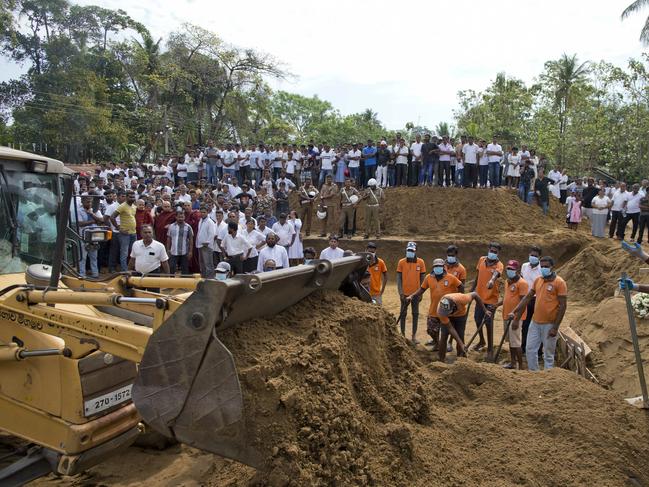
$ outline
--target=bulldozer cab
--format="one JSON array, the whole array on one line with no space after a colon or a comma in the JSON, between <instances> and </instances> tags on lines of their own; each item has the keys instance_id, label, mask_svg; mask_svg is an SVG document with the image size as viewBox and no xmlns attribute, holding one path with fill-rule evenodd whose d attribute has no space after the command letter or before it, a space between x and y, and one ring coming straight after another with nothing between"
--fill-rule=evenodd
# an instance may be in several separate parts
<instances>
[{"instance_id":1,"label":"bulldozer cab","mask_svg":"<svg viewBox=\"0 0 649 487\"><path fill-rule=\"evenodd\" d=\"M65 179L69 179L72 173L61 162L6 148L0 148L0 275L23 273L29 265L36 263L52 264L53 258L56 254L57 236L57 221L63 196Z\"/></svg>"}]
</instances>

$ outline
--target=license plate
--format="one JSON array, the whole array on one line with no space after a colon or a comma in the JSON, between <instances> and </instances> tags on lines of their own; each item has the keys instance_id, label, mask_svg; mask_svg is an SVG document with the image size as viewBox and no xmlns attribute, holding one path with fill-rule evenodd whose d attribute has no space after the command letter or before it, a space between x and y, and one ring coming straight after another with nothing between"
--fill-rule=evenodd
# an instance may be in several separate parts
<instances>
[{"instance_id":1,"label":"license plate","mask_svg":"<svg viewBox=\"0 0 649 487\"><path fill-rule=\"evenodd\" d=\"M84 416L88 417L119 404L127 401L131 399L131 395L132 383L119 389L110 392L101 396L88 400L84 402Z\"/></svg>"}]
</instances>

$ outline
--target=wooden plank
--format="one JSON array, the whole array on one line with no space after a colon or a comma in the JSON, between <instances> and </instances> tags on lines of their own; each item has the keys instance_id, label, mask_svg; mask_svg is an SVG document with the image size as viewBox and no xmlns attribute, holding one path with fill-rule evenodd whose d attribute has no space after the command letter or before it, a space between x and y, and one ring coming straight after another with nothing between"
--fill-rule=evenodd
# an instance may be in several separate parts
<instances>
[{"instance_id":1,"label":"wooden plank","mask_svg":"<svg viewBox=\"0 0 649 487\"><path fill-rule=\"evenodd\" d=\"M568 343L574 347L582 349L586 358L593 351L584 340L569 326L560 328L560 332Z\"/></svg>"}]
</instances>

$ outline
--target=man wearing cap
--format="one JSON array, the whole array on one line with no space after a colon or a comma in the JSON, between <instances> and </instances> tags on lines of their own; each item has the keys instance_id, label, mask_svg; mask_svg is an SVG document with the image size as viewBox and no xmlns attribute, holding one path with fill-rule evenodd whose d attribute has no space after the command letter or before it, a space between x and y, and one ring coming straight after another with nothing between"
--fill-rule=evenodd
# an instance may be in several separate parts
<instances>
[{"instance_id":1,"label":"man wearing cap","mask_svg":"<svg viewBox=\"0 0 649 487\"><path fill-rule=\"evenodd\" d=\"M469 304L475 299L477 306L482 308L486 316L490 316L491 312L485 307L483 301L477 293L472 292L467 294L459 293L453 293L443 296L439 301L437 312L438 318L441 324L440 343L438 354L440 360L444 362L446 354L446 343L449 333L456 341L457 345L456 352L458 356L465 356L466 352L463 340L466 324Z\"/></svg>"},{"instance_id":2,"label":"man wearing cap","mask_svg":"<svg viewBox=\"0 0 649 487\"><path fill-rule=\"evenodd\" d=\"M550 256L545 256L540 259L541 277L537 278L525 297L508 316L508 319L520 320L527 303L536 296L534 311L527 335L526 354L528 369L534 371L538 371L538 350L543 344L544 370L553 368L558 330L563 319L567 308L567 286L564 280L553 271L554 261Z\"/></svg>"},{"instance_id":3,"label":"man wearing cap","mask_svg":"<svg viewBox=\"0 0 649 487\"><path fill-rule=\"evenodd\" d=\"M230 264L226 262L221 262L216 266L215 273L215 280L224 280L232 276Z\"/></svg>"},{"instance_id":4,"label":"man wearing cap","mask_svg":"<svg viewBox=\"0 0 649 487\"><path fill-rule=\"evenodd\" d=\"M379 215L381 202L384 198L383 190L377 186L377 181L373 178L368 179L368 187L363 191L362 199L366 200L365 223L366 233L365 231L364 239L369 239L371 231L375 233L377 239L380 239L380 222Z\"/></svg>"},{"instance_id":5,"label":"man wearing cap","mask_svg":"<svg viewBox=\"0 0 649 487\"><path fill-rule=\"evenodd\" d=\"M344 251L338 247L338 235L331 235L329 238L329 246L321 251L319 258L327 260L333 260L342 258L344 255Z\"/></svg>"},{"instance_id":6,"label":"man wearing cap","mask_svg":"<svg viewBox=\"0 0 649 487\"><path fill-rule=\"evenodd\" d=\"M387 275L387 267L383 259L377 257L376 254L377 245L373 242L369 242L367 245L367 252L372 255L372 262L368 267L368 271L370 276L369 285L370 295L375 302L382 305L382 296L386 287L388 278Z\"/></svg>"},{"instance_id":7,"label":"man wearing cap","mask_svg":"<svg viewBox=\"0 0 649 487\"><path fill-rule=\"evenodd\" d=\"M340 234L343 235L346 228L350 233L346 235L346 238L351 239L352 237L351 232L353 227L354 217L354 211L359 199L359 193L357 189L352 186L352 181L350 178L346 178L343 187L340 192L340 202L341 206L340 223Z\"/></svg>"},{"instance_id":8,"label":"man wearing cap","mask_svg":"<svg viewBox=\"0 0 649 487\"><path fill-rule=\"evenodd\" d=\"M415 294L422 284L426 274L426 269L424 261L416 256L417 247L416 243L411 241L407 243L406 252L406 257L399 260L397 267L397 286L401 304L400 315L400 324L401 334L405 337L405 327L408 305L410 305L412 314L412 340L416 345L416 333L418 325L418 311L420 300L419 295L407 301L406 297Z\"/></svg>"},{"instance_id":9,"label":"man wearing cap","mask_svg":"<svg viewBox=\"0 0 649 487\"><path fill-rule=\"evenodd\" d=\"M266 246L259 251L257 268L257 272L264 272L266 262L269 260L273 260L276 268L289 268L289 262L287 250L283 246L277 245L277 236L271 232L266 237Z\"/></svg>"},{"instance_id":10,"label":"man wearing cap","mask_svg":"<svg viewBox=\"0 0 649 487\"><path fill-rule=\"evenodd\" d=\"M328 231L333 231L330 227L334 225L335 220L335 214L338 198L338 187L333 181L331 174L327 174L325 178L325 183L322 185L320 193L321 205L326 210L326 215L322 222L322 231L319 237L325 237Z\"/></svg>"},{"instance_id":11,"label":"man wearing cap","mask_svg":"<svg viewBox=\"0 0 649 487\"><path fill-rule=\"evenodd\" d=\"M305 231L306 236L310 236L313 214L313 209L314 201L320 192L316 188L312 183L311 179L306 179L298 194L300 207L300 218L303 223L303 227Z\"/></svg>"},{"instance_id":12,"label":"man wearing cap","mask_svg":"<svg viewBox=\"0 0 649 487\"><path fill-rule=\"evenodd\" d=\"M504 298L496 304L496 308L502 305L503 321L506 321L508 316L525 297L527 295L529 288L526 280L521 277L520 270L520 263L516 260L508 260L506 268L507 281L506 279ZM511 363L507 368L517 369L523 370L522 339L522 328L520 320L513 320L510 325L508 335L510 346ZM527 311L524 308L520 319L525 319Z\"/></svg>"},{"instance_id":13,"label":"man wearing cap","mask_svg":"<svg viewBox=\"0 0 649 487\"><path fill-rule=\"evenodd\" d=\"M429 334L434 341L433 348L433 352L443 347L444 353L440 359L442 360L445 355L448 333L445 334L442 342L439 335L440 323L437 311L438 305L442 297L448 294L455 293L462 293L464 289L461 281L447 272L445 268L445 260L437 258L433 262L432 272L426 276L418 290L406 298L408 302L415 298L420 299L420 296L428 289L430 292L430 303L427 324L427 330ZM461 332L457 330L463 342L464 328Z\"/></svg>"}]
</instances>

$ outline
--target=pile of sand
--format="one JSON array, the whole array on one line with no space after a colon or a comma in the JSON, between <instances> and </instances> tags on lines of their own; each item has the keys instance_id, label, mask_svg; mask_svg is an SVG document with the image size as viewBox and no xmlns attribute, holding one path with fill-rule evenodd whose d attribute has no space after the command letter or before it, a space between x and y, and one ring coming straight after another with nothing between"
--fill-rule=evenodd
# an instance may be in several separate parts
<instances>
[{"instance_id":1,"label":"pile of sand","mask_svg":"<svg viewBox=\"0 0 649 487\"><path fill-rule=\"evenodd\" d=\"M455 188L405 187L385 189L385 200L381 207L380 215L382 232L389 236L407 235L410 239L420 235L431 239L436 235L452 236L457 235L489 235L510 233L540 235L565 227L565 211L558 201L553 201L549 217L544 216L539 206L524 204L513 191L501 190L479 190ZM358 208L356 220L359 235L365 231L364 217L365 211L363 203ZM315 232L321 229L320 221L314 218ZM293 196L296 205L298 196Z\"/></svg>"},{"instance_id":2,"label":"pile of sand","mask_svg":"<svg viewBox=\"0 0 649 487\"><path fill-rule=\"evenodd\" d=\"M547 485L560 486L649 484L649 421L645 413L625 404L619 397L569 371L557 369L545 374L511 370L461 359L454 365L424 362L395 330L394 317L380 308L344 297L338 292L317 293L270 320L255 320L226 331L219 336L233 353L240 372L251 444L266 458L260 471L179 445L163 452L133 448L73 479L40 481L69 485L170 485L247 486L389 485L408 486L449 485Z\"/></svg>"},{"instance_id":3,"label":"pile of sand","mask_svg":"<svg viewBox=\"0 0 649 487\"><path fill-rule=\"evenodd\" d=\"M567 281L570 298L578 301L598 303L604 298L613 296L617 285L617 281L624 271L636 281L643 282L647 281L647 275L640 275L639 270L643 265L641 261L622 250L619 242L607 240L597 240L586 246L573 258L557 271Z\"/></svg>"},{"instance_id":4,"label":"pile of sand","mask_svg":"<svg viewBox=\"0 0 649 487\"><path fill-rule=\"evenodd\" d=\"M343 297L338 293L323 293L312 296L271 321L257 320L229 330L221 338L236 357L243 387L252 444L267 458L263 470L237 481L234 485L370 485L508 485L513 483L559 485L622 485L630 476L649 483L649 469L644 466L649 450L648 422L644 413L620 402L613 394L563 369L541 374L505 371L498 367L461 360L454 366L421 363L413 349L396 333L392 315L376 307ZM205 481L213 485L220 484L227 469Z\"/></svg>"},{"instance_id":5,"label":"pile of sand","mask_svg":"<svg viewBox=\"0 0 649 487\"><path fill-rule=\"evenodd\" d=\"M609 387L614 391L624 397L634 397L640 395L640 389L624 296L620 296L606 299L593 308L591 312L578 319L572 326L593 350L591 358L592 370L604 386ZM645 360L649 357L649 319L636 319L639 342L642 355ZM649 367L645 366L645 373L649 372Z\"/></svg>"}]
</instances>

